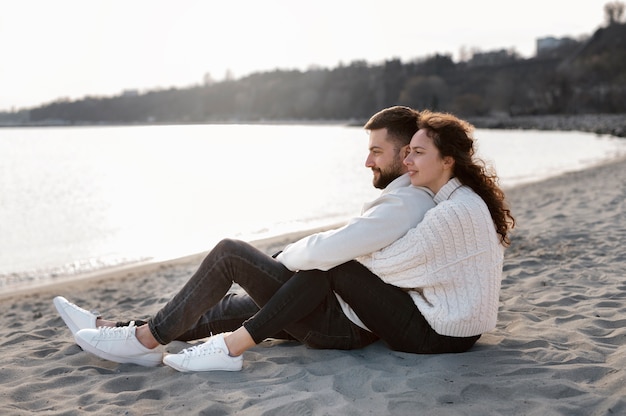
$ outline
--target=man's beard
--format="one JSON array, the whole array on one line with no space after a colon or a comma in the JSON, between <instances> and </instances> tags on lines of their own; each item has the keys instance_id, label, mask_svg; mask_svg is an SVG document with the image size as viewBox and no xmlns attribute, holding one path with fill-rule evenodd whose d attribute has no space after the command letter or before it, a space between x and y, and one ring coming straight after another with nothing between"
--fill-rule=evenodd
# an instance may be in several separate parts
<instances>
[{"instance_id":1,"label":"man's beard","mask_svg":"<svg viewBox=\"0 0 626 416\"><path fill-rule=\"evenodd\" d=\"M386 170L376 169L375 171L379 173L378 177L375 176L373 180L373 187L380 189L384 189L393 181L404 173L404 164L396 162Z\"/></svg>"}]
</instances>

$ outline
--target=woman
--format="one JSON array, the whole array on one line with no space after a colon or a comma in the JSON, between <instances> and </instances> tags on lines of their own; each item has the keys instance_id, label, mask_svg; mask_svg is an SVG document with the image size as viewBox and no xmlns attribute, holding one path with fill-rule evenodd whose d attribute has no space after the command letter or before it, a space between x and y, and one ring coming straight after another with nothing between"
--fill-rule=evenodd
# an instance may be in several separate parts
<instances>
[{"instance_id":1,"label":"woman","mask_svg":"<svg viewBox=\"0 0 626 416\"><path fill-rule=\"evenodd\" d=\"M474 144L471 136L472 126L449 114L424 112L420 115L419 128L411 140L409 155L404 159L412 185L426 187L434 193L437 205L426 213L422 222L397 241L381 250L327 270L298 271L271 295L259 312L233 332L213 336L203 343L163 358L164 363L180 371L241 370L243 352L276 333L301 325L312 327L318 324L317 320L331 309L339 321L359 324L348 330L344 340L336 336L332 344L325 343L323 330L310 339L309 332L295 337L310 347L351 349L365 346L379 338L395 350L418 353L463 352L472 347L481 334L494 328L496 324L504 247L509 245L508 232L515 222L504 203L504 195L497 185L497 177L487 172L482 163L474 159ZM146 357L148 365L157 365L160 353L154 348L169 341L157 338L143 325L136 332L121 328L84 329L76 333L77 342L85 349L105 358L110 355L118 362L121 348L133 349L135 356L131 362L141 363L136 358ZM335 300L333 294L342 299L340 312L336 312ZM183 309L187 302L179 300ZM213 267L210 263L200 267Z\"/></svg>"}]
</instances>

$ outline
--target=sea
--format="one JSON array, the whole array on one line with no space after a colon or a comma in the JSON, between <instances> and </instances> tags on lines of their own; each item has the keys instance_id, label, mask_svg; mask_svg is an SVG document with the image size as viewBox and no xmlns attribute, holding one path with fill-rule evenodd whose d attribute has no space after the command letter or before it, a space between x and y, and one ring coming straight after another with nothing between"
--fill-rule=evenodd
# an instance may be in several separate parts
<instances>
[{"instance_id":1,"label":"sea","mask_svg":"<svg viewBox=\"0 0 626 416\"><path fill-rule=\"evenodd\" d=\"M339 125L214 124L208 125L29 127L0 129L0 291L9 291L18 286L47 284L56 280L117 267L173 259L206 251L226 236L250 241L338 224L359 213L364 202L374 199L381 192L371 186L372 172L364 166L369 137L362 127ZM519 130L478 130L475 134L479 157L495 168L505 189L590 167L626 155L626 139L578 132Z\"/></svg>"}]
</instances>

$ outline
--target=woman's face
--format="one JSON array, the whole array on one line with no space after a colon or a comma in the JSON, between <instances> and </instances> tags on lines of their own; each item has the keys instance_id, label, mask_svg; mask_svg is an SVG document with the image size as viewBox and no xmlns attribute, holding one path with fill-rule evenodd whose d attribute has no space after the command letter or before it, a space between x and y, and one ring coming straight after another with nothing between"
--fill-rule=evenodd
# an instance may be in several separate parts
<instances>
[{"instance_id":1,"label":"woman's face","mask_svg":"<svg viewBox=\"0 0 626 416\"><path fill-rule=\"evenodd\" d=\"M427 129L420 129L414 135L410 143L410 154L404 159L404 163L407 167L412 185L417 186L424 186L436 193L452 178L454 161L451 157L446 157L442 158L439 150L435 145L433 141L427 134Z\"/></svg>"}]
</instances>

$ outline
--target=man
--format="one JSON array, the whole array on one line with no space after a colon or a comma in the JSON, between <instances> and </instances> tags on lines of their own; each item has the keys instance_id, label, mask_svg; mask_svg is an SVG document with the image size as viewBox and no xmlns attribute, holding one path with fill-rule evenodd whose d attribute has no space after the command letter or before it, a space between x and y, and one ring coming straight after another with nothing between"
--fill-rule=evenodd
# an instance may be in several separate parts
<instances>
[{"instance_id":1,"label":"man","mask_svg":"<svg viewBox=\"0 0 626 416\"><path fill-rule=\"evenodd\" d=\"M143 365L159 365L160 359L154 348L160 344L164 345L175 339L184 341L203 338L212 334L234 331L253 318L272 297L296 272L306 270L327 270L383 248L395 241L420 222L426 211L434 206L431 192L424 188L411 186L403 160L409 154L409 143L417 128L419 113L407 107L396 106L382 110L371 117L364 127L369 131L369 152L365 165L373 171L373 186L384 190L377 199L364 205L361 215L353 218L343 227L311 235L289 245L273 259L261 253L244 242L226 241L217 245L187 284L145 325L127 327L128 323L117 323L116 331L133 341L133 345L110 346L104 338L117 336L94 328L115 326L116 322L103 320L60 297L54 299L55 306L82 347L101 357L119 362L132 362ZM336 297L343 313L337 316L336 310L324 311L321 319L279 327L285 331L271 335L283 339L297 339L306 344L320 348L338 348L332 343L307 342L312 326L318 332L326 335L344 331L356 334L355 345L363 346L375 339L346 303ZM247 294L223 294L233 280L243 287ZM182 371L202 371L208 369L201 366L188 369L176 368ZM240 370L241 360L229 364ZM227 352L227 347L223 338L221 348ZM89 329L80 336L75 335L82 329ZM228 353L223 359L228 362Z\"/></svg>"}]
</instances>

